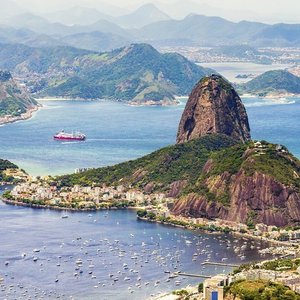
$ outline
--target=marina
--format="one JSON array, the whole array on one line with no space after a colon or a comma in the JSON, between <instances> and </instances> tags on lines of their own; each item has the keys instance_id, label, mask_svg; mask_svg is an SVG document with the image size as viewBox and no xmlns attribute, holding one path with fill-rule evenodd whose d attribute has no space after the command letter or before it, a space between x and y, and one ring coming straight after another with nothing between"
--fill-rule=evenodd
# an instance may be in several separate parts
<instances>
[{"instance_id":1,"label":"marina","mask_svg":"<svg viewBox=\"0 0 300 300\"><path fill-rule=\"evenodd\" d=\"M147 222L138 222L134 211L102 211L90 213L82 212L68 212L68 219L63 211L39 210L0 204L0 212L2 220L7 227L0 229L3 243L0 252L1 277L5 279L0 285L0 297L4 298L13 295L17 298L28 299L32 296L48 299L54 298L91 299L101 293L102 299L121 299L130 295L130 299L145 299L172 290L184 287L189 284L197 284L206 278L216 274L230 272L232 266L201 264L205 262L220 262L226 257L226 264L238 265L243 262L264 260L272 255L258 253L258 248L262 249L268 247L268 243L242 238L237 239L229 235L215 234L211 235ZM235 252L236 247L246 257L243 261ZM201 274L201 277L189 277L194 274Z\"/></svg>"}]
</instances>

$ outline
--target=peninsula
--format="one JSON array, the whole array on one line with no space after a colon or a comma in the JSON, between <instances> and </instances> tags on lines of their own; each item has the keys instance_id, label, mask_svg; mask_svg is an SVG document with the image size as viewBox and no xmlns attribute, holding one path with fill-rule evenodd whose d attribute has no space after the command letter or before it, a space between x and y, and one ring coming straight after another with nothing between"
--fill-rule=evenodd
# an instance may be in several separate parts
<instances>
[{"instance_id":1,"label":"peninsula","mask_svg":"<svg viewBox=\"0 0 300 300\"><path fill-rule=\"evenodd\" d=\"M287 226L297 231L300 221L300 203L299 199L300 177L300 162L283 146L261 141L251 141L250 130L246 111L239 97L232 86L220 75L212 75L200 80L193 90L184 110L178 131L177 144L159 150L139 159L104 168L92 169L79 173L54 178L50 177L34 182L26 182L17 186L10 192L4 194L7 203L38 207L83 210L134 207L140 208L139 217L192 228L202 228L212 230L226 230L257 235L277 241L285 239Z\"/></svg>"},{"instance_id":2,"label":"peninsula","mask_svg":"<svg viewBox=\"0 0 300 300\"><path fill-rule=\"evenodd\" d=\"M31 117L33 112L38 109L39 105L30 95L25 88L16 82L13 78L10 72L0 70L0 125L2 124L9 123L21 120L25 120Z\"/></svg>"}]
</instances>

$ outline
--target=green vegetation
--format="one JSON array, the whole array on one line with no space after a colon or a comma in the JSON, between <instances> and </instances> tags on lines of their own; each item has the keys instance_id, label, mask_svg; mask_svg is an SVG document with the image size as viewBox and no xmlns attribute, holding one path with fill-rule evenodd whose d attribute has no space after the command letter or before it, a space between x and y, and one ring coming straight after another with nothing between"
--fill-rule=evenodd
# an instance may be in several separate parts
<instances>
[{"instance_id":1,"label":"green vegetation","mask_svg":"<svg viewBox=\"0 0 300 300\"><path fill-rule=\"evenodd\" d=\"M80 174L75 174L63 176L56 178L60 186L72 186L77 184L84 185L103 184L113 185L126 184L140 188L151 182L154 186L153 190L162 191L166 191L171 183L178 180L188 180L187 188L192 189L197 179L201 174L201 170L210 156L211 152L234 145L236 143L231 138L221 135L211 135L182 144L171 146L161 149L139 159L104 168L94 169L88 171Z\"/></svg>"},{"instance_id":2,"label":"green vegetation","mask_svg":"<svg viewBox=\"0 0 300 300\"><path fill-rule=\"evenodd\" d=\"M300 265L300 259L298 258L294 259L287 258L283 259L277 259L266 261L265 263L261 264L254 262L240 265L238 268L234 269L233 274L235 274L239 273L243 271L247 271L251 269L261 269L277 271L283 270L288 271L295 271Z\"/></svg>"},{"instance_id":3,"label":"green vegetation","mask_svg":"<svg viewBox=\"0 0 300 300\"><path fill-rule=\"evenodd\" d=\"M0 182L13 182L14 180L14 178L10 176L6 176L3 171L7 170L8 169L17 169L18 167L14 164L7 160L0 159Z\"/></svg>"},{"instance_id":4,"label":"green vegetation","mask_svg":"<svg viewBox=\"0 0 300 300\"><path fill-rule=\"evenodd\" d=\"M154 213L150 211L144 210L138 210L136 215L140 218L145 218L150 221L156 221L160 222L164 224L183 227L188 229L195 230L201 230L209 232L218 232L227 233L231 232L231 229L227 227L220 227L213 225L196 224L185 221L180 220L171 218L171 217L158 216Z\"/></svg>"},{"instance_id":5,"label":"green vegetation","mask_svg":"<svg viewBox=\"0 0 300 300\"><path fill-rule=\"evenodd\" d=\"M278 260L273 260L265 262L262 266L263 269L272 270L296 270L300 265L300 259L276 259Z\"/></svg>"},{"instance_id":6,"label":"green vegetation","mask_svg":"<svg viewBox=\"0 0 300 300\"><path fill-rule=\"evenodd\" d=\"M177 290L172 292L172 294L179 296L188 296L189 294L187 290L181 289L183 290Z\"/></svg>"},{"instance_id":7,"label":"green vegetation","mask_svg":"<svg viewBox=\"0 0 300 300\"><path fill-rule=\"evenodd\" d=\"M93 99L105 98L126 101L134 101L139 102L150 100L154 101L169 100L174 100L174 95L187 95L200 78L210 73L210 70L200 67L178 54L161 54L148 44L133 44L133 45L108 52L100 53L67 47L32 48L22 45L18 45L13 48L9 45L3 45L0 50L0 67L7 68L12 70L24 64L33 78L27 80L27 84L33 92L40 96L68 97L72 98Z\"/></svg>"},{"instance_id":8,"label":"green vegetation","mask_svg":"<svg viewBox=\"0 0 300 300\"><path fill-rule=\"evenodd\" d=\"M299 189L300 187L300 179L298 175L296 175L300 173L300 164L299 160L289 153L285 147L282 149L286 152L276 151L276 145L265 142L264 141L263 146L266 147L262 150L263 154L255 156L251 159L247 160L243 162L242 166L248 176L252 176L256 172L264 174L269 175L276 179L277 181L289 186L293 186Z\"/></svg>"},{"instance_id":9,"label":"green vegetation","mask_svg":"<svg viewBox=\"0 0 300 300\"><path fill-rule=\"evenodd\" d=\"M174 54L161 54L149 45L143 44L136 44L129 47L122 48L109 53L96 55L96 54L78 58L83 63L83 67L77 72L76 76L69 77L64 83L46 88L42 93L46 95L88 98L110 98L114 99L140 102L148 100L158 101L166 99L172 100L175 94L182 95L186 95L200 78L207 74L208 70L198 67L181 56Z\"/></svg>"},{"instance_id":10,"label":"green vegetation","mask_svg":"<svg viewBox=\"0 0 300 300\"><path fill-rule=\"evenodd\" d=\"M58 177L56 180L59 186L72 186L77 184L85 186L104 185L116 186L121 184L128 187L134 187L142 190L147 186L151 185L151 192L168 192L174 182L183 182L183 188L179 191L178 198L192 194L204 196L209 201L216 201L226 206L230 204L231 196L229 186L232 176L243 170L246 176L253 176L255 172L268 175L281 183L292 187L296 189L300 189L300 162L283 147L281 151L276 150L276 145L262 142L264 149L257 150L252 142L245 144L238 144L229 137L222 135L209 135L186 143L167 147L135 160L104 168L95 169L79 174L75 174ZM256 221L255 213L249 213L247 220L248 228L253 228Z\"/></svg>"},{"instance_id":11,"label":"green vegetation","mask_svg":"<svg viewBox=\"0 0 300 300\"><path fill-rule=\"evenodd\" d=\"M24 113L30 108L34 107L38 103L32 98L31 98L25 90L13 80L10 73L5 71L0 71L0 117L6 115L19 116Z\"/></svg>"},{"instance_id":12,"label":"green vegetation","mask_svg":"<svg viewBox=\"0 0 300 300\"><path fill-rule=\"evenodd\" d=\"M226 289L225 295L232 295L242 300L271 300L269 299L276 300L300 300L300 295L295 293L287 287L281 284L263 281L248 281L240 280L242 281L237 281L233 283L228 287Z\"/></svg>"},{"instance_id":13,"label":"green vegetation","mask_svg":"<svg viewBox=\"0 0 300 300\"><path fill-rule=\"evenodd\" d=\"M300 78L292 74L287 71L281 70L276 70L272 71L268 71L248 82L242 86L242 90L245 92L258 94L263 97L269 93L277 92L284 93L291 93L300 94Z\"/></svg>"}]
</instances>

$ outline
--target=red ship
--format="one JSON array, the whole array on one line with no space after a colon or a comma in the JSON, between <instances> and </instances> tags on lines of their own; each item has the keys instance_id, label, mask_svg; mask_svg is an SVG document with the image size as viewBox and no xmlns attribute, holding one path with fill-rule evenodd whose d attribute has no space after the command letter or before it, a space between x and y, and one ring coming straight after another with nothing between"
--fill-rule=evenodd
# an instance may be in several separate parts
<instances>
[{"instance_id":1,"label":"red ship","mask_svg":"<svg viewBox=\"0 0 300 300\"><path fill-rule=\"evenodd\" d=\"M86 137L83 133L77 132L67 133L63 130L53 136L54 139L57 140L75 141L82 141L86 139Z\"/></svg>"}]
</instances>

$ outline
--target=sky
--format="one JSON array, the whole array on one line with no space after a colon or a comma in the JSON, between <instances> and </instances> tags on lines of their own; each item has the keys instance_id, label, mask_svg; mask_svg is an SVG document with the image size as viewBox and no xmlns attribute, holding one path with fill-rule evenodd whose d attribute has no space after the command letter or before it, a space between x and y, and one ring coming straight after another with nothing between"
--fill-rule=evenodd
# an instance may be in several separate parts
<instances>
[{"instance_id":1,"label":"sky","mask_svg":"<svg viewBox=\"0 0 300 300\"><path fill-rule=\"evenodd\" d=\"M0 0L0 3L5 5L5 1L14 1L24 8L34 12L45 13L73 7L77 5L96 8L105 13L116 16L117 15L125 14L142 5L151 2L168 14L174 18L180 19L191 13L195 13L209 15L215 15L223 17L233 21L247 20L271 23L283 22L288 23L300 23L300 0L251 0L247 1L241 0Z\"/></svg>"}]
</instances>

